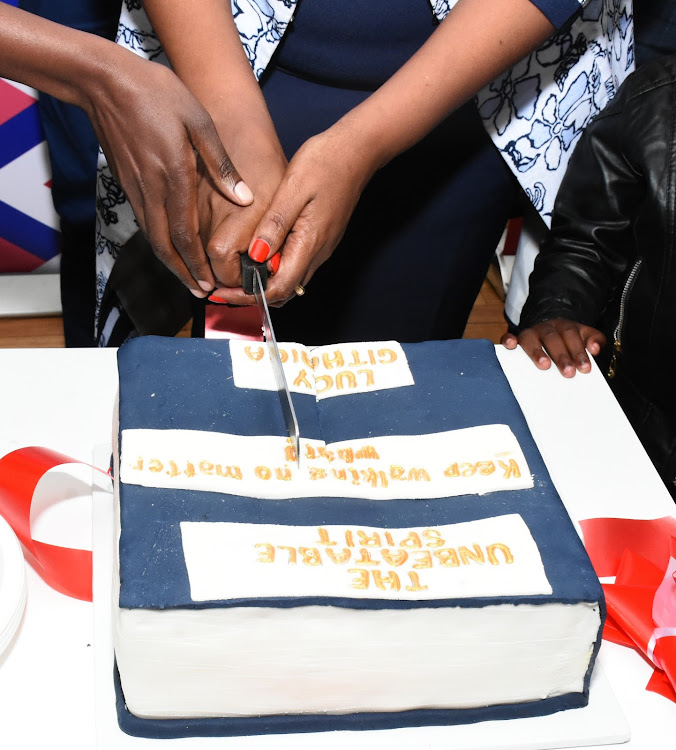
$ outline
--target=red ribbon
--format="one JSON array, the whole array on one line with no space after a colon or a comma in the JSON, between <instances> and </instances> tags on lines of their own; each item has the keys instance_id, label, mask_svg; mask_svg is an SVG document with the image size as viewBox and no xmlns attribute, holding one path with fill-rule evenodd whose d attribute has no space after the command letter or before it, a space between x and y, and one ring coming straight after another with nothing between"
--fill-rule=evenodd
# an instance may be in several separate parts
<instances>
[{"instance_id":1,"label":"red ribbon","mask_svg":"<svg viewBox=\"0 0 676 750\"><path fill-rule=\"evenodd\" d=\"M51 450L38 447L27 447L8 454L0 460L0 513L10 525L22 544L28 560L44 580L54 589L69 596L86 601L92 601L92 551L68 548L46 543L33 539L31 531L30 512L36 486L44 474L51 469L64 464L83 463Z\"/></svg>"},{"instance_id":2,"label":"red ribbon","mask_svg":"<svg viewBox=\"0 0 676 750\"><path fill-rule=\"evenodd\" d=\"M597 573L600 577L615 576L615 584L603 584L608 614L603 636L607 640L637 649L656 668L646 688L676 701L676 518L670 516L653 520L601 518L581 521L587 550Z\"/></svg>"}]
</instances>

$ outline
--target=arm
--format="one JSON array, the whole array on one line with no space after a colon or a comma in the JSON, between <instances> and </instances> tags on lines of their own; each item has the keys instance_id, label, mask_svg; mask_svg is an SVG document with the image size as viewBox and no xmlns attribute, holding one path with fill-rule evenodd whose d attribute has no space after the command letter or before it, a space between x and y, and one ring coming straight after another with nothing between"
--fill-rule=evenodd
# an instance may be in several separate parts
<instances>
[{"instance_id":1,"label":"arm","mask_svg":"<svg viewBox=\"0 0 676 750\"><path fill-rule=\"evenodd\" d=\"M82 108L88 115L111 167L128 197L138 221L157 253L197 296L204 296L214 285L207 263L197 260L204 257L197 225L195 176L197 168L196 151L218 190L231 201L244 206L252 201L252 196L234 168L222 146L210 117L172 72L160 65L146 61L110 42L93 35L63 27L0 2L0 75L22 82Z\"/></svg>"},{"instance_id":2,"label":"arm","mask_svg":"<svg viewBox=\"0 0 676 750\"><path fill-rule=\"evenodd\" d=\"M655 137L649 127L646 133L635 123L648 122L650 118L634 116L629 100L626 83L615 98L584 132L572 156L557 196L551 230L542 247L529 280L529 295L521 315L519 335L505 334L502 344L511 350L520 344L539 369L548 369L553 361L565 377L573 377L576 371L589 373L591 366L587 352L597 355L606 342L606 336L596 328L606 307L617 294L635 254L633 229L636 214L645 198L647 181L639 158L633 158L632 149L636 146L638 152Z\"/></svg>"},{"instance_id":3,"label":"arm","mask_svg":"<svg viewBox=\"0 0 676 750\"><path fill-rule=\"evenodd\" d=\"M238 286L240 282L239 254L246 252L252 233L268 205L286 169L287 163L259 85L244 51L234 21L230 2L223 0L201 0L199 14L194 11L194 3L189 0L145 0L144 7L175 72L211 115L222 141L256 196L255 204L242 209L225 202L204 180L200 186L200 220L204 241L214 275L225 286Z\"/></svg>"},{"instance_id":4,"label":"arm","mask_svg":"<svg viewBox=\"0 0 676 750\"><path fill-rule=\"evenodd\" d=\"M483 0L460 0L428 40L408 62L377 91L328 130L307 142L293 158L271 205L252 237L261 238L269 245L268 258L283 246L283 256L279 272L269 285L269 297L280 303L292 296L296 283L306 284L316 269L329 257L339 240L363 189L377 169L417 142L452 111L470 98L483 86L552 34L553 26L529 0L504 0L498 3L487 3ZM218 292L230 301L240 303L249 301L235 290ZM411 185L401 189L415 190L415 175L411 175Z\"/></svg>"}]
</instances>

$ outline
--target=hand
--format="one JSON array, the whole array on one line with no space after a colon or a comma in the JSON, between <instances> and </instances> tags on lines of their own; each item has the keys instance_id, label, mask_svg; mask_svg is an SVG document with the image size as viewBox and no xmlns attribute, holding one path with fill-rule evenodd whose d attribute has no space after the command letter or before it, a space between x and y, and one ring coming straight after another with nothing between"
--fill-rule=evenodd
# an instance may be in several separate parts
<instances>
[{"instance_id":1,"label":"hand","mask_svg":"<svg viewBox=\"0 0 676 750\"><path fill-rule=\"evenodd\" d=\"M598 329L565 319L559 318L542 322L522 331L518 336L507 332L500 341L508 349L515 349L517 345L521 346L538 368L544 370L549 369L553 360L563 377L572 378L577 372L588 373L591 369L591 363L586 351L596 356L606 343L606 336Z\"/></svg>"},{"instance_id":2,"label":"hand","mask_svg":"<svg viewBox=\"0 0 676 750\"><path fill-rule=\"evenodd\" d=\"M209 299L225 302L223 295L229 296L228 288L241 287L240 268L240 255L247 252L253 232L272 199L286 170L287 162L278 140L270 134L258 134L249 129L244 139L235 139L233 148L229 149L246 178L247 185L251 186L255 192L256 198L251 206L239 207L226 200L214 188L210 175L203 170L198 188L198 209L200 220L200 232L216 281L216 290ZM273 273L278 267L281 256L277 255L269 266Z\"/></svg>"},{"instance_id":3,"label":"hand","mask_svg":"<svg viewBox=\"0 0 676 750\"><path fill-rule=\"evenodd\" d=\"M210 176L213 188L232 204L245 207L253 201L253 195L236 170L222 145L210 116L174 73L164 66L147 61L118 47L109 66L110 75L103 74L84 86L86 98L82 105L89 115L110 167L129 199L137 220L157 255L196 296L203 297L217 285L200 236L197 207L197 178L198 164Z\"/></svg>"},{"instance_id":4,"label":"hand","mask_svg":"<svg viewBox=\"0 0 676 750\"><path fill-rule=\"evenodd\" d=\"M328 130L308 140L298 151L291 161L271 202L253 233L248 254L260 263L281 251L281 262L278 271L268 283L266 294L269 304L280 306L294 296L297 285L306 285L318 267L329 258L342 236L360 195L376 168L367 154L360 151L358 138L341 121ZM252 304L253 300L239 289L222 289L217 293L225 300L237 305Z\"/></svg>"}]
</instances>

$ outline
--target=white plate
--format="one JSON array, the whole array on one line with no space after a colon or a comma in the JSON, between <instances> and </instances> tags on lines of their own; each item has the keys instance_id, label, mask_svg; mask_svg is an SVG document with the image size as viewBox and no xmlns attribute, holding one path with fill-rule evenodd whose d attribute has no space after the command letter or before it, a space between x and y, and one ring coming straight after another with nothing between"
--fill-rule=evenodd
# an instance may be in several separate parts
<instances>
[{"instance_id":1,"label":"white plate","mask_svg":"<svg viewBox=\"0 0 676 750\"><path fill-rule=\"evenodd\" d=\"M24 559L20 543L8 523L0 516L0 655L5 650L11 641L18 627L22 617L26 600L25 567Z\"/></svg>"}]
</instances>

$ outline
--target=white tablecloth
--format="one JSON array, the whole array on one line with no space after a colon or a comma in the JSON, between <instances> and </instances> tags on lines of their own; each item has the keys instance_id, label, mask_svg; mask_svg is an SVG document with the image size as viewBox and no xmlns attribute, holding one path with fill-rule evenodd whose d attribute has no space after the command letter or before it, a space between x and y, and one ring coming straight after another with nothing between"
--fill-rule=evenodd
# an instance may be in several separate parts
<instances>
[{"instance_id":1,"label":"white tablecloth","mask_svg":"<svg viewBox=\"0 0 676 750\"><path fill-rule=\"evenodd\" d=\"M574 520L605 516L649 519L674 514L674 505L598 371L566 381L555 371L539 372L520 350L509 352L498 346L499 358L528 420L553 479ZM27 565L28 598L24 617L13 643L0 657L0 747L9 750L58 749L91 750L95 747L93 606L53 592ZM54 449L90 465L97 447L110 444L112 415L117 386L114 350L0 350L0 456L17 448L36 445ZM658 750L676 747L676 705L644 689L652 670L633 650L603 643L600 660L631 728L630 750ZM34 502L33 535L49 542L78 547L91 546L91 470L75 466L68 470L69 493L80 492L78 499L48 507Z\"/></svg>"}]
</instances>

